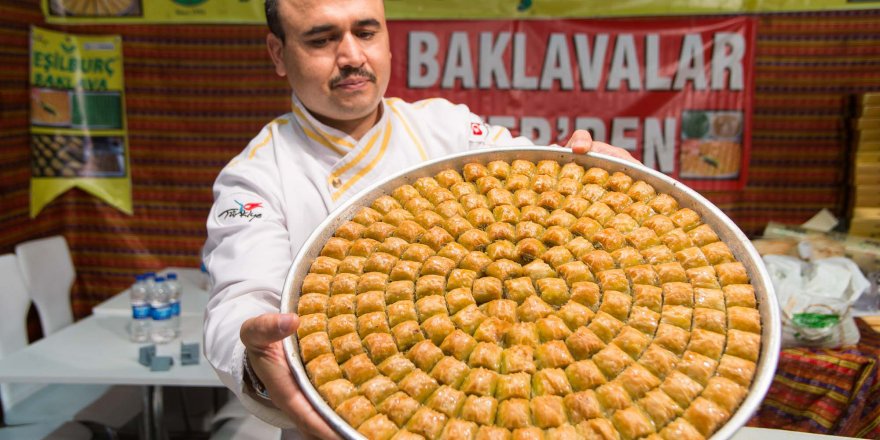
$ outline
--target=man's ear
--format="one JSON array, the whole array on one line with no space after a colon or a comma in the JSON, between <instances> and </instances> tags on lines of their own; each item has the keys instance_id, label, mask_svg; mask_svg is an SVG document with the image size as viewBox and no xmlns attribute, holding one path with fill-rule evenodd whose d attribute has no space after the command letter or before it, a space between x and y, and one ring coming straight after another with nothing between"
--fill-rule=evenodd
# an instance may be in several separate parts
<instances>
[{"instance_id":1,"label":"man's ear","mask_svg":"<svg viewBox=\"0 0 880 440\"><path fill-rule=\"evenodd\" d=\"M275 66L276 74L281 77L287 76L286 67L284 63L284 53L283 55L284 44L278 37L271 33L268 33L266 38L267 48L269 54Z\"/></svg>"}]
</instances>

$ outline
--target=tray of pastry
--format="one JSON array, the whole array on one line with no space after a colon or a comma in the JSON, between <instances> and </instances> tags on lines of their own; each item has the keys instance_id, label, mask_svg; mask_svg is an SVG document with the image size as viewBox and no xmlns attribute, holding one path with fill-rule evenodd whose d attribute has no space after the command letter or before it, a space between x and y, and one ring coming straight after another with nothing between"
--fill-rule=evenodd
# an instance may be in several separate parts
<instances>
[{"instance_id":1,"label":"tray of pastry","mask_svg":"<svg viewBox=\"0 0 880 440\"><path fill-rule=\"evenodd\" d=\"M300 314L298 332L283 341L292 373L309 401L338 433L348 439L551 439L576 438L725 439L731 437L758 407L773 378L780 344L779 311L767 272L747 237L719 208L685 185L647 167L598 154L576 155L562 148L532 147L473 151L423 163L365 189L329 215L307 240L293 262L282 291L281 311Z\"/></svg>"}]
</instances>

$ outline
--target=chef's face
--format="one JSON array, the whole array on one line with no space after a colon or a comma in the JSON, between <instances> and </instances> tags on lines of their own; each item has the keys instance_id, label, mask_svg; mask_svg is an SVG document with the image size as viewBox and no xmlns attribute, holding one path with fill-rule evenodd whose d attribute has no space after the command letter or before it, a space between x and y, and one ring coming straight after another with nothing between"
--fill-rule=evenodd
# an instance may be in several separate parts
<instances>
[{"instance_id":1,"label":"chef's face","mask_svg":"<svg viewBox=\"0 0 880 440\"><path fill-rule=\"evenodd\" d=\"M285 42L270 33L267 37L267 44L278 75L287 78L295 94L309 111L320 120L333 126L332 121L350 121L369 117L375 114L387 88L391 69L391 54L382 0L278 0L279 19L285 32Z\"/></svg>"}]
</instances>

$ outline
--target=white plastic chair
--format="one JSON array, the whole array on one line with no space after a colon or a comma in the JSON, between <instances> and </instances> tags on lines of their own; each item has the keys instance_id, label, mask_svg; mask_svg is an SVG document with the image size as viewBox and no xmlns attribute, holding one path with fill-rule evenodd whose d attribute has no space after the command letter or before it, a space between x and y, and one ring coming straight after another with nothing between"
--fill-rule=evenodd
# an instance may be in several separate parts
<instances>
[{"instance_id":1,"label":"white plastic chair","mask_svg":"<svg viewBox=\"0 0 880 440\"><path fill-rule=\"evenodd\" d=\"M79 385L48 385L30 399L14 406L7 413L6 424L34 423L57 411L83 423L89 423L93 429L107 429L118 430L140 413L142 406L142 391L134 386ZM72 323L73 317L70 299L70 290L75 278L75 271L67 242L62 235L19 243L15 249L21 276L25 286L39 313L44 336L48 336Z\"/></svg>"},{"instance_id":2,"label":"white plastic chair","mask_svg":"<svg viewBox=\"0 0 880 440\"><path fill-rule=\"evenodd\" d=\"M67 242L63 236L57 235L51 237L24 242L16 245L15 250L26 286L39 314L44 335L49 335L69 325L74 321L70 301L70 293L75 277L75 271Z\"/></svg>"},{"instance_id":3,"label":"white plastic chair","mask_svg":"<svg viewBox=\"0 0 880 440\"><path fill-rule=\"evenodd\" d=\"M31 302L21 277L15 255L7 254L0 256L0 279L4 280L3 286L0 290L0 297L5 309L4 318L0 320L0 358L27 346L26 316ZM69 422L62 416L50 420L48 412L44 414L42 423L38 423L0 428L0 440L57 438L80 439L91 439L91 431L84 426ZM4 424L13 424L6 415L5 410L11 408L39 393L44 386L33 384L12 384L0 383L0 410L4 410Z\"/></svg>"}]
</instances>

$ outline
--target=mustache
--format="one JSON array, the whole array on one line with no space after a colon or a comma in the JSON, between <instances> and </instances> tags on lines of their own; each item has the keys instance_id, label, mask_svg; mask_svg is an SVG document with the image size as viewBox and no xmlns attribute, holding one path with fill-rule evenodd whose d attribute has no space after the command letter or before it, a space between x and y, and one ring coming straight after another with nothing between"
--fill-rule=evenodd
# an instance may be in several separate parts
<instances>
[{"instance_id":1,"label":"mustache","mask_svg":"<svg viewBox=\"0 0 880 440\"><path fill-rule=\"evenodd\" d=\"M359 68L349 68L343 69L339 75L335 77L330 80L330 87L333 88L337 86L341 82L353 76L357 77L361 77L366 79L371 82L376 82L376 76L371 72L363 68L357 67Z\"/></svg>"}]
</instances>

